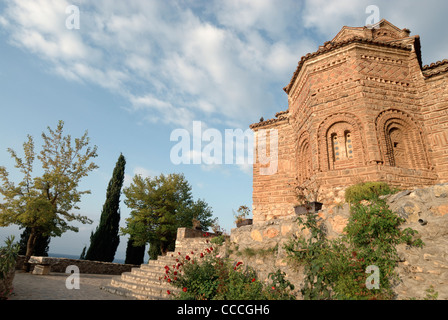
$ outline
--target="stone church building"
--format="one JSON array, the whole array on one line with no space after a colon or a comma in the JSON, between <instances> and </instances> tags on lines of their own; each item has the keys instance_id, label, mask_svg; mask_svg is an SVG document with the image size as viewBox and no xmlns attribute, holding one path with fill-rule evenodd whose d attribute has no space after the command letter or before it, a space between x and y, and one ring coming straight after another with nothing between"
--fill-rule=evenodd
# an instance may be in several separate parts
<instances>
[{"instance_id":1,"label":"stone church building","mask_svg":"<svg viewBox=\"0 0 448 320\"><path fill-rule=\"evenodd\" d=\"M302 57L289 83L284 89L288 97L288 110L276 113L275 118L250 125L256 136L262 129L267 130L267 138L256 145L255 156L259 147L267 148L268 153L276 151L278 155L275 172L269 175L261 174L261 167L266 166L255 159L253 169L253 216L255 223L293 214L297 201L297 186L306 187L308 191L315 191L319 201L326 203L337 196L337 192L347 186L364 181L384 181L395 186L409 188L448 182L448 60L423 66L419 35L411 36L409 29L399 29L385 19L375 25L366 27L344 27L332 40L325 43L315 52ZM269 129L277 130L278 138L277 150L269 150Z\"/></svg>"}]
</instances>

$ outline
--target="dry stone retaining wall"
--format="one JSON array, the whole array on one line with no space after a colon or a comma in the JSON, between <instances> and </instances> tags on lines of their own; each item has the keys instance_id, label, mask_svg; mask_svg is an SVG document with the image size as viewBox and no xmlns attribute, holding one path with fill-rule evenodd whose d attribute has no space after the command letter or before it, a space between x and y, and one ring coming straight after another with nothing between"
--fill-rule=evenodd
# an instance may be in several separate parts
<instances>
[{"instance_id":1,"label":"dry stone retaining wall","mask_svg":"<svg viewBox=\"0 0 448 320\"><path fill-rule=\"evenodd\" d=\"M50 272L58 272L65 273L67 266L74 265L78 267L80 273L93 274L99 274L120 275L121 273L130 271L133 267L137 267L137 265L115 263L84 260L63 258L47 257L42 257L32 256L29 261L32 265L30 272L33 271L34 265L41 265L50 264ZM16 269L21 269L24 261L25 256L19 256L16 267Z\"/></svg>"}]
</instances>

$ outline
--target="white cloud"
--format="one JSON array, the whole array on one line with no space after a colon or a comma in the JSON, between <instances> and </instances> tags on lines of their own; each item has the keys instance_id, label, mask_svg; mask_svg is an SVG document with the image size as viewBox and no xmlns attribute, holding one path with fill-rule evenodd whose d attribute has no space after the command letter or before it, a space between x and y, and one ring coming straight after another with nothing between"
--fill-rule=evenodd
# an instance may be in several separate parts
<instances>
[{"instance_id":1,"label":"white cloud","mask_svg":"<svg viewBox=\"0 0 448 320\"><path fill-rule=\"evenodd\" d=\"M79 1L81 27L78 31L65 28L66 8L70 3L65 0L7 0L0 16L0 25L8 33L10 42L49 62L49 69L67 80L100 86L126 98L128 102L127 110L139 116L139 120L187 128L191 126L193 120L201 120L210 124L247 129L247 124L257 121L262 115L266 118L286 108L287 99L281 88L289 82L301 56L316 50L321 43L334 37L343 25L362 26L367 18L365 11L370 1L330 0L306 0L299 2L292 0L239 0L188 2L181 1L173 2L141 0L123 1L115 0ZM378 0L376 4L380 9L380 16L403 28L407 27L422 36L424 61L428 63L447 57L448 36L438 30L437 24L442 25L448 4L429 0L424 3L400 0L393 3L383 0Z\"/></svg>"},{"instance_id":2,"label":"white cloud","mask_svg":"<svg viewBox=\"0 0 448 320\"><path fill-rule=\"evenodd\" d=\"M134 171L134 175L139 175L143 177L143 178L152 177L156 176L157 174L157 173L151 170L149 170L143 167L138 167L140 166L136 167L135 166L133 173Z\"/></svg>"},{"instance_id":3,"label":"white cloud","mask_svg":"<svg viewBox=\"0 0 448 320\"><path fill-rule=\"evenodd\" d=\"M210 22L193 9L159 1L111 1L79 2L81 26L80 30L67 30L65 26L67 1L23 0L9 0L0 19L0 23L7 29L14 44L31 52L53 64L52 70L66 79L97 85L129 98L129 110L142 113L142 117L152 122L159 121L178 126L187 126L193 120L206 116L222 122L244 125L253 120L253 115L277 109L275 95L268 89L273 81L279 82L278 93L287 81L298 58L294 59L296 47L286 45L284 32L287 28L285 20L280 17L288 10L283 6L278 7L276 1L246 2L204 2L211 15ZM268 33L272 38L268 40L263 37L262 32ZM282 35L282 39L275 39L274 35ZM238 23L244 18L245 24Z\"/></svg>"}]
</instances>

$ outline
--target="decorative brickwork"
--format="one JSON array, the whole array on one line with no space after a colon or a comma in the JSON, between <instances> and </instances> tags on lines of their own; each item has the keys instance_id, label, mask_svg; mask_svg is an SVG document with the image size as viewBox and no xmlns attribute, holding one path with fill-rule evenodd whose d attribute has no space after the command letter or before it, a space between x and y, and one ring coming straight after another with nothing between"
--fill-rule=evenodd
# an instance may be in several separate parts
<instances>
[{"instance_id":1,"label":"decorative brickwork","mask_svg":"<svg viewBox=\"0 0 448 320\"><path fill-rule=\"evenodd\" d=\"M260 170L270 165L255 162L253 168L253 203L254 223L294 214L294 207L297 203L295 191L297 185L318 188L321 202L331 201L327 195L333 191L361 181L385 181L393 185L405 188L419 187L448 181L448 59L422 67L419 36L411 36L408 29L400 29L385 20L372 27L343 27L333 40L327 42L316 51L301 58L290 82L284 89L288 96L288 110L276 113L276 118L253 124L251 128L256 133L262 129L277 130L278 138L276 170L267 175ZM257 149L269 150L268 141L258 141Z\"/></svg>"}]
</instances>

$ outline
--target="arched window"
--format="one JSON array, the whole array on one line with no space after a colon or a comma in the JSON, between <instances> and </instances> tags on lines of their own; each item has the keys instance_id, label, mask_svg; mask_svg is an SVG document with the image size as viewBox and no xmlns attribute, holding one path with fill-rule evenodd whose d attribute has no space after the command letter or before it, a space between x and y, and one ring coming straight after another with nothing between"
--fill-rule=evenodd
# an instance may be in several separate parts
<instances>
[{"instance_id":1,"label":"arched window","mask_svg":"<svg viewBox=\"0 0 448 320\"><path fill-rule=\"evenodd\" d=\"M416 169L423 169L428 168L428 160L426 154L426 149L421 137L419 128L413 119L402 111L390 109L383 112L379 115L376 121L376 128L379 141L380 149L383 155L383 160L386 165L397 167Z\"/></svg>"},{"instance_id":2,"label":"arched window","mask_svg":"<svg viewBox=\"0 0 448 320\"><path fill-rule=\"evenodd\" d=\"M341 152L340 148L342 146L340 145L338 137L336 133L333 133L331 137L332 144L333 150L333 161L337 161L341 159Z\"/></svg>"},{"instance_id":3,"label":"arched window","mask_svg":"<svg viewBox=\"0 0 448 320\"><path fill-rule=\"evenodd\" d=\"M349 159L353 159L354 153L353 149L353 145L351 133L350 131L345 131L344 138L345 142L345 146L346 158Z\"/></svg>"},{"instance_id":4,"label":"arched window","mask_svg":"<svg viewBox=\"0 0 448 320\"><path fill-rule=\"evenodd\" d=\"M305 139L299 144L298 167L299 181L302 183L307 180L311 178L312 172L312 158L311 160L312 155L309 143L307 139Z\"/></svg>"},{"instance_id":5,"label":"arched window","mask_svg":"<svg viewBox=\"0 0 448 320\"><path fill-rule=\"evenodd\" d=\"M341 160L349 160L354 158L354 151L352 137L350 130L346 130L341 132L335 132L331 134L331 141L333 157L332 157L334 162Z\"/></svg>"}]
</instances>

